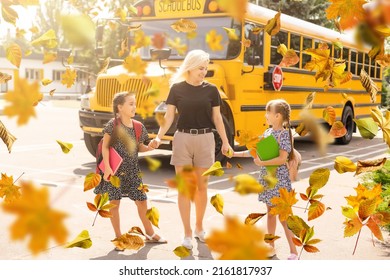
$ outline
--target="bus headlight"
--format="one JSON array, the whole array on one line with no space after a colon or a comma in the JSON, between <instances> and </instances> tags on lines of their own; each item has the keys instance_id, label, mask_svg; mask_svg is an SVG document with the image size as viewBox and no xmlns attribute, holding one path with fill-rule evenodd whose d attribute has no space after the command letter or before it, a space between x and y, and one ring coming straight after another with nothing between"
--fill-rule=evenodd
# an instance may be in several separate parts
<instances>
[{"instance_id":1,"label":"bus headlight","mask_svg":"<svg viewBox=\"0 0 390 280\"><path fill-rule=\"evenodd\" d=\"M82 96L81 94L80 101L80 105L81 109L91 110L90 109L90 98L88 94L83 94Z\"/></svg>"}]
</instances>

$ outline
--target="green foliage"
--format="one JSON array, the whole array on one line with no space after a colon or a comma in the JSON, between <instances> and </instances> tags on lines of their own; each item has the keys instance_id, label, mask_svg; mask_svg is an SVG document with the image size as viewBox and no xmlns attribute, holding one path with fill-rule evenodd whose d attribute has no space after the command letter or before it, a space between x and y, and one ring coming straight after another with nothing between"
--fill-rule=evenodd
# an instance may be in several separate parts
<instances>
[{"instance_id":1,"label":"green foliage","mask_svg":"<svg viewBox=\"0 0 390 280\"><path fill-rule=\"evenodd\" d=\"M283 13L291 16L311 22L328 28L332 28L334 27L333 23L326 18L326 9L330 4L328 0L304 0L300 1L286 0L273 1L267 0L250 0L250 2L254 3L267 8L278 11L279 10Z\"/></svg>"}]
</instances>

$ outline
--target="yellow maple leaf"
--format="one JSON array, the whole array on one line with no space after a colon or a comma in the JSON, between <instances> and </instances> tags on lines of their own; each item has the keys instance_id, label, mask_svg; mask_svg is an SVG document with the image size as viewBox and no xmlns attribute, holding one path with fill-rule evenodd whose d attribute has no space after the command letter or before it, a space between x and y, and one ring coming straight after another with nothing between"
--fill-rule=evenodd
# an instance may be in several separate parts
<instances>
[{"instance_id":1,"label":"yellow maple leaf","mask_svg":"<svg viewBox=\"0 0 390 280\"><path fill-rule=\"evenodd\" d=\"M49 30L38 38L31 42L31 45L34 46L42 46L46 48L52 49L56 47L57 47L58 42L57 39L55 32L53 29L51 29Z\"/></svg>"},{"instance_id":2,"label":"yellow maple leaf","mask_svg":"<svg viewBox=\"0 0 390 280\"><path fill-rule=\"evenodd\" d=\"M185 55L188 49L188 47L186 43L182 43L181 38L178 37L173 40L169 39L168 39L167 43L169 47L176 50L178 54L178 55L183 56Z\"/></svg>"},{"instance_id":3,"label":"yellow maple leaf","mask_svg":"<svg viewBox=\"0 0 390 280\"><path fill-rule=\"evenodd\" d=\"M40 88L39 84L36 80L30 85L27 79L15 79L14 90L8 92L4 95L4 99L10 103L10 106L6 106L4 109L4 114L10 117L16 116L18 117L17 124L20 125L26 124L29 120L30 117L34 117L36 116L34 107L42 100L43 96L40 92Z\"/></svg>"},{"instance_id":4,"label":"yellow maple leaf","mask_svg":"<svg viewBox=\"0 0 390 280\"><path fill-rule=\"evenodd\" d=\"M208 46L212 51L219 51L223 50L223 46L221 45L223 38L223 37L220 33L219 35L215 29L211 29L206 35L205 39Z\"/></svg>"},{"instance_id":5,"label":"yellow maple leaf","mask_svg":"<svg viewBox=\"0 0 390 280\"><path fill-rule=\"evenodd\" d=\"M51 207L49 200L49 192L47 186L39 189L30 182L21 182L22 195L19 199L11 203L3 204L3 211L17 215L16 221L12 224L10 229L11 233L11 239L16 240L20 240L30 236L29 247L30 250L34 255L48 248L49 239L52 238L59 244L65 243L68 232L63 221L67 216L67 214L61 211L56 210Z\"/></svg>"},{"instance_id":6,"label":"yellow maple leaf","mask_svg":"<svg viewBox=\"0 0 390 280\"><path fill-rule=\"evenodd\" d=\"M211 250L220 254L219 259L222 260L252 260L267 259L269 249L264 241L264 233L255 226L243 224L237 218L227 217L225 220L226 228L223 230L215 230L211 231L210 235L206 238L206 242L210 250Z\"/></svg>"},{"instance_id":7,"label":"yellow maple leaf","mask_svg":"<svg viewBox=\"0 0 390 280\"><path fill-rule=\"evenodd\" d=\"M143 61L140 55L136 54L130 54L130 55L126 57L123 63L123 66L128 72L137 74L142 75L146 73L146 69L147 65L145 61Z\"/></svg>"},{"instance_id":8,"label":"yellow maple leaf","mask_svg":"<svg viewBox=\"0 0 390 280\"><path fill-rule=\"evenodd\" d=\"M290 192L285 188L281 188L280 190L279 188L280 197L272 197L271 202L274 206L271 208L270 213L274 215L279 215L280 222L281 221L286 221L289 216L293 215L292 206L299 200L295 197L296 195L295 190L291 190Z\"/></svg>"},{"instance_id":9,"label":"yellow maple leaf","mask_svg":"<svg viewBox=\"0 0 390 280\"><path fill-rule=\"evenodd\" d=\"M9 203L19 199L20 195L21 195L20 191L20 187L15 185L14 184L13 176L8 176L5 174L1 174L0 187L0 197L3 198L5 203Z\"/></svg>"},{"instance_id":10,"label":"yellow maple leaf","mask_svg":"<svg viewBox=\"0 0 390 280\"><path fill-rule=\"evenodd\" d=\"M237 0L233 1L229 0L217 0L218 5L221 10L224 11L228 12L232 17L241 22L241 21L245 16L247 10L248 0Z\"/></svg>"},{"instance_id":11,"label":"yellow maple leaf","mask_svg":"<svg viewBox=\"0 0 390 280\"><path fill-rule=\"evenodd\" d=\"M364 0L329 0L333 3L326 10L328 20L329 19L333 19L337 20L340 19L339 22L341 29L346 29L354 27L359 22L364 20L365 16L365 11L362 6L367 2Z\"/></svg>"},{"instance_id":12,"label":"yellow maple leaf","mask_svg":"<svg viewBox=\"0 0 390 280\"><path fill-rule=\"evenodd\" d=\"M382 191L381 184L379 184L375 185L372 189L370 189L359 183L357 187L353 189L355 189L357 195L355 196L350 195L350 196L344 198L347 200L348 205L352 206L355 211L358 211L359 208L361 203L365 200L375 199L375 205L378 206L382 201L381 195Z\"/></svg>"},{"instance_id":13,"label":"yellow maple leaf","mask_svg":"<svg viewBox=\"0 0 390 280\"><path fill-rule=\"evenodd\" d=\"M242 146L246 146L248 150L249 149L256 148L256 143L259 142L259 136L255 134L251 131L244 130L240 130L239 135L240 136L236 136L235 139L241 147Z\"/></svg>"},{"instance_id":14,"label":"yellow maple leaf","mask_svg":"<svg viewBox=\"0 0 390 280\"><path fill-rule=\"evenodd\" d=\"M51 52L49 52L45 51L44 53L43 64L45 64L55 61L57 58L57 53Z\"/></svg>"},{"instance_id":15,"label":"yellow maple leaf","mask_svg":"<svg viewBox=\"0 0 390 280\"><path fill-rule=\"evenodd\" d=\"M68 67L65 72L62 76L61 83L67 86L67 88L70 88L75 82L77 77L77 73L76 70L72 69L69 67Z\"/></svg>"},{"instance_id":16,"label":"yellow maple leaf","mask_svg":"<svg viewBox=\"0 0 390 280\"><path fill-rule=\"evenodd\" d=\"M134 32L134 45L132 45L132 49L135 50L144 47L148 47L151 43L151 39L150 37L145 35L144 31L140 30Z\"/></svg>"}]
</instances>

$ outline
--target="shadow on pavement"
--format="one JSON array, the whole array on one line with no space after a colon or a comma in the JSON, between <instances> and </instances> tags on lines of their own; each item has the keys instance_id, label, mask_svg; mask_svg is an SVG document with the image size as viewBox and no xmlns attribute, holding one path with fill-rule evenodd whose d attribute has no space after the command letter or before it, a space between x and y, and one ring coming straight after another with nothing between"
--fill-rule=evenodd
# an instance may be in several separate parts
<instances>
[{"instance_id":1,"label":"shadow on pavement","mask_svg":"<svg viewBox=\"0 0 390 280\"><path fill-rule=\"evenodd\" d=\"M156 246L161 245L163 244L153 243L145 243L145 246L138 251L133 253L134 254L129 254L121 252L115 251L115 249L113 249L107 253L107 255L94 258L90 258L90 260L147 260L148 258L148 254L153 247Z\"/></svg>"}]
</instances>

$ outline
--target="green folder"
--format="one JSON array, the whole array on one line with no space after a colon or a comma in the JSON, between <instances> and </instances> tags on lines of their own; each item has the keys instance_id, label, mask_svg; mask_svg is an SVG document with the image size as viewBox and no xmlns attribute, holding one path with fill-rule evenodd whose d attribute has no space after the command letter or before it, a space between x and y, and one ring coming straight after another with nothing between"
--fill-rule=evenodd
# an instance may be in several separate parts
<instances>
[{"instance_id":1,"label":"green folder","mask_svg":"<svg viewBox=\"0 0 390 280\"><path fill-rule=\"evenodd\" d=\"M256 144L256 150L259 157L262 161L270 160L279 156L279 145L277 141L273 135L272 134L262 139Z\"/></svg>"}]
</instances>

